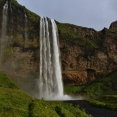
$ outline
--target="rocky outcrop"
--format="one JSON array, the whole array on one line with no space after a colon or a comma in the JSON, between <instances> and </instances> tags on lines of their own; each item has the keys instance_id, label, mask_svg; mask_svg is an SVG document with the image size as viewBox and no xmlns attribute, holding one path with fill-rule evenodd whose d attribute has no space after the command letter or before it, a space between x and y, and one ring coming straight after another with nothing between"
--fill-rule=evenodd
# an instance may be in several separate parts
<instances>
[{"instance_id":1,"label":"rocky outcrop","mask_svg":"<svg viewBox=\"0 0 117 117\"><path fill-rule=\"evenodd\" d=\"M116 21L112 23L111 23L110 27L108 28L112 30L117 30L117 21Z\"/></svg>"},{"instance_id":2,"label":"rocky outcrop","mask_svg":"<svg viewBox=\"0 0 117 117\"><path fill-rule=\"evenodd\" d=\"M62 65L62 72L64 84L78 85L83 84L94 79L103 77L106 74L111 72L116 69L117 69L117 38L117 22L115 22L111 24L109 29L104 28L103 30L99 31L97 31L93 29L77 26L70 24L63 24L56 21L58 27L59 35L60 48ZM8 74L13 77L14 81L25 91L34 95L37 90L38 85L35 85L38 80L39 72L39 37L39 33L40 25L39 27L40 18L39 16L33 13L27 9L25 7L18 4L17 1L13 0L12 1L8 0L8 9L7 18L8 16L7 25L7 30L6 34L4 38L5 42L3 54L0 69L4 71ZM3 6L6 2L6 0L1 0L0 3L0 40L2 37L2 24ZM27 21L26 19L27 16Z\"/></svg>"}]
</instances>

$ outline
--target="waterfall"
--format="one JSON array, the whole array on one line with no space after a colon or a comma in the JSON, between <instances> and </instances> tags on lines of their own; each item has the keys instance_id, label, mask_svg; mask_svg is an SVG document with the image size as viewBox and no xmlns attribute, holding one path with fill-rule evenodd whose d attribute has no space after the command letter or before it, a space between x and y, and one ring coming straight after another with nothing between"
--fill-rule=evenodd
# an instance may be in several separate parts
<instances>
[{"instance_id":1,"label":"waterfall","mask_svg":"<svg viewBox=\"0 0 117 117\"><path fill-rule=\"evenodd\" d=\"M28 38L27 31L27 21L28 21L26 13L25 14L25 38L24 45L26 48L27 36Z\"/></svg>"},{"instance_id":2,"label":"waterfall","mask_svg":"<svg viewBox=\"0 0 117 117\"><path fill-rule=\"evenodd\" d=\"M12 15L12 11L11 2L10 4L10 9Z\"/></svg>"},{"instance_id":3,"label":"waterfall","mask_svg":"<svg viewBox=\"0 0 117 117\"><path fill-rule=\"evenodd\" d=\"M63 89L62 78L61 69L60 56L59 49L58 36L58 32L56 24L54 20L42 17L40 20L40 68L39 85L39 98L52 99L60 97L64 96L63 95Z\"/></svg>"},{"instance_id":4,"label":"waterfall","mask_svg":"<svg viewBox=\"0 0 117 117\"><path fill-rule=\"evenodd\" d=\"M7 20L8 6L8 2L7 0L4 6L3 5L3 10L2 23L1 37L0 42L0 67L1 67L3 55L3 53L5 45L6 38L7 26Z\"/></svg>"}]
</instances>

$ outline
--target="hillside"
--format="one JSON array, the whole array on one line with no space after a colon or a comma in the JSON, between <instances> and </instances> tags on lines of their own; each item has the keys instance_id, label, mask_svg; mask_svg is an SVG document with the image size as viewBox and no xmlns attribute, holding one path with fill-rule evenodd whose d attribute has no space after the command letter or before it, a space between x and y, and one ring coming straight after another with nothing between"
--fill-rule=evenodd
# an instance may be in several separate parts
<instances>
[{"instance_id":1,"label":"hillside","mask_svg":"<svg viewBox=\"0 0 117 117\"><path fill-rule=\"evenodd\" d=\"M107 75L103 78L101 78L92 82L88 83L84 88L82 91L87 95L90 95L90 97L97 97L103 95L117 95L117 86L116 88L117 84L117 70L116 70L111 73Z\"/></svg>"},{"instance_id":2,"label":"hillside","mask_svg":"<svg viewBox=\"0 0 117 117\"><path fill-rule=\"evenodd\" d=\"M56 102L48 102L42 99L42 100L35 99L38 95L39 90L38 85L39 74L40 58L40 16L34 13L29 10L24 6L20 5L16 0L0 0L0 70L5 71L0 73L0 116L13 117L49 117L55 116L72 117L80 116L83 117L89 117L84 111L79 109L79 107L75 107L71 105L66 103ZM56 22L58 28L61 58L62 70L62 74L63 82L65 86L65 91L67 94L78 95L80 94L86 97L92 99L96 99L89 102L100 107L104 107L113 109L117 109L116 105L115 105L117 98L117 61L117 20L111 24L109 29L104 28L100 31L97 31L91 28L76 26L71 24ZM7 77L4 73L8 74L11 77ZM11 79L16 83L14 84ZM14 85L17 84L18 86ZM23 90L24 92L20 91ZM27 94L23 93L26 92Z\"/></svg>"},{"instance_id":3,"label":"hillside","mask_svg":"<svg viewBox=\"0 0 117 117\"><path fill-rule=\"evenodd\" d=\"M30 95L35 97L38 92L38 82L37 84L39 74L40 58L40 16L34 13L29 10L24 6L20 5L16 0L0 0L0 51L0 69L10 76L19 87ZM86 83L103 77L107 74L117 69L117 25L117 21L111 23L109 29L104 28L100 31L97 31L91 28L82 27L71 24L56 22L58 28L61 58L63 83L66 85L81 85ZM9 9L2 9L5 4Z\"/></svg>"},{"instance_id":4,"label":"hillside","mask_svg":"<svg viewBox=\"0 0 117 117\"><path fill-rule=\"evenodd\" d=\"M56 102L52 102L41 100L36 99L31 97L27 95L23 92L11 81L7 75L0 71L0 117L62 117L60 116L67 117L76 117L80 116L85 117L90 117L84 111L79 109L79 107L75 107L71 105L66 103Z\"/></svg>"}]
</instances>

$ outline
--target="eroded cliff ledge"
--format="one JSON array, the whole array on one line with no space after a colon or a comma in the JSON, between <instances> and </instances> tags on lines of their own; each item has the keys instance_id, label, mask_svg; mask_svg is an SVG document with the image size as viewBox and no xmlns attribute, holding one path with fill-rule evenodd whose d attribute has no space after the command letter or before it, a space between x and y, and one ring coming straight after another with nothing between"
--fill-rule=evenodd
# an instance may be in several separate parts
<instances>
[{"instance_id":1,"label":"eroded cliff ledge","mask_svg":"<svg viewBox=\"0 0 117 117\"><path fill-rule=\"evenodd\" d=\"M103 30L97 31L93 29L77 26L70 24L64 24L56 22L58 27L59 35L60 48L62 64L62 72L64 84L68 84L75 85L83 84L91 80L102 77L106 74L117 69L117 20L111 24L109 29L104 28ZM8 0L8 11L6 15L7 17L7 28L6 33L4 37L4 49L2 58L0 68L8 74L12 76L15 81L23 90L27 92L30 90L30 93L36 93L38 85L33 85L37 82L39 74L39 37L39 33L40 25L39 27L40 17L27 9L23 6L19 5L15 0ZM0 3L0 38L2 41L3 19L3 7L7 0L1 0Z\"/></svg>"}]
</instances>

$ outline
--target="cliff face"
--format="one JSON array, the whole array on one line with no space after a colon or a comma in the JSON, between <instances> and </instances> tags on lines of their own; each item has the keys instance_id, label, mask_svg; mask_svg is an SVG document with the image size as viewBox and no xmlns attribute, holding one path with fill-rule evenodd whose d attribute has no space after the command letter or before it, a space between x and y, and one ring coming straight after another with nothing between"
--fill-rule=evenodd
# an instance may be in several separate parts
<instances>
[{"instance_id":1,"label":"cliff face","mask_svg":"<svg viewBox=\"0 0 117 117\"><path fill-rule=\"evenodd\" d=\"M63 80L65 84L83 84L91 80L102 77L106 74L116 69L117 69L117 21L111 24L109 29L104 28L104 29L98 32L93 29L86 28L77 26L70 24L64 24L56 22L58 27L59 35L60 48L62 64ZM35 93L38 86L34 85L38 80L39 72L39 32L40 26L39 28L40 17L27 9L23 6L19 5L16 1L12 0L8 0L8 12L6 12L5 16L7 16L7 23L3 23L3 17L4 13L3 12L3 7L7 0L1 0L0 3L0 43L2 43L1 50L0 54L2 59L0 61L0 69L4 71L13 77L15 81L23 90L27 92L30 90L31 93ZM2 24L6 24L6 33L3 33L5 28Z\"/></svg>"},{"instance_id":2,"label":"cliff face","mask_svg":"<svg viewBox=\"0 0 117 117\"><path fill-rule=\"evenodd\" d=\"M4 71L12 77L14 81L18 84L20 88L27 92L31 93L35 93L35 90L38 88L36 87L38 86L34 85L38 78L39 66L39 21L40 17L27 9L23 6L19 5L15 0L11 0L5 1L7 0L4 0L0 1L0 51L0 69ZM4 10L3 8L6 3L6 8L8 4L8 10ZM33 95L35 94L30 94Z\"/></svg>"},{"instance_id":3,"label":"cliff face","mask_svg":"<svg viewBox=\"0 0 117 117\"><path fill-rule=\"evenodd\" d=\"M73 84L83 84L87 82L88 81L103 77L106 74L116 69L117 69L117 50L116 52L117 46L117 30L113 30L112 28L108 29L104 28L103 30L98 32L92 29L84 28L85 27L80 27L68 24L62 24L58 23L58 26L60 38L60 45L62 62L63 76L64 83ZM116 25L113 24L114 29L116 29Z\"/></svg>"}]
</instances>

